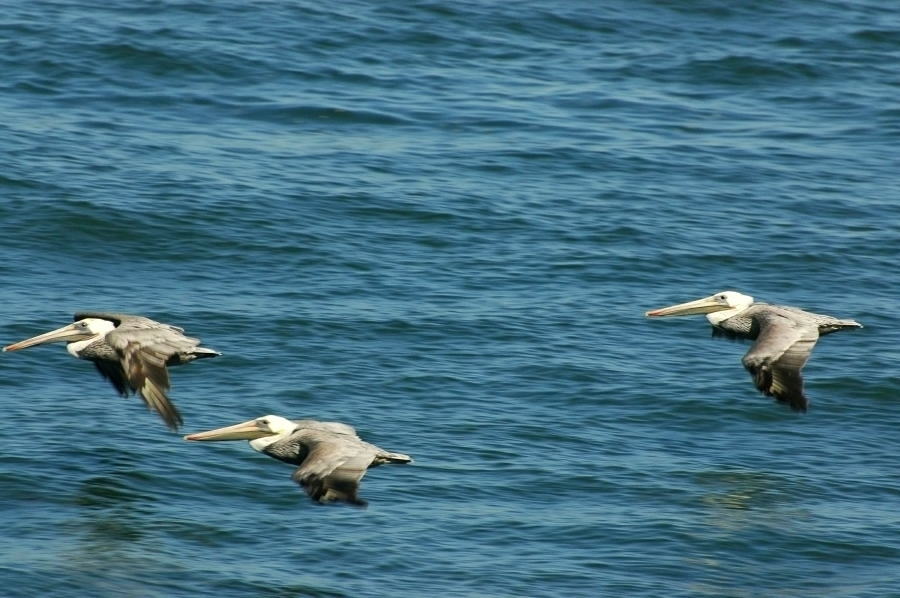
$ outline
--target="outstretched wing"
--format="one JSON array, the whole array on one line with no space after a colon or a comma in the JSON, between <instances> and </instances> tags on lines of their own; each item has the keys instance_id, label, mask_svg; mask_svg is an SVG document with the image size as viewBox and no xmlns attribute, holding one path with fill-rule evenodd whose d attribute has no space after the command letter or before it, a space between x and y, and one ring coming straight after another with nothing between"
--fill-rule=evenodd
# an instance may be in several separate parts
<instances>
[{"instance_id":1,"label":"outstretched wing","mask_svg":"<svg viewBox=\"0 0 900 598\"><path fill-rule=\"evenodd\" d=\"M169 376L166 367L167 362L181 354L189 352L199 345L199 340L184 336L179 328L155 322L146 318L135 317L122 320L121 325L106 335L105 340L121 358L122 368L131 388L137 392L149 407L157 411L170 428L175 429L183 422L178 411L168 398L166 393L170 387Z\"/></svg>"},{"instance_id":2,"label":"outstretched wing","mask_svg":"<svg viewBox=\"0 0 900 598\"><path fill-rule=\"evenodd\" d=\"M307 434L303 440L308 449L306 458L292 475L292 479L301 485L311 498L321 503L342 501L359 506L366 506L366 502L358 497L358 489L360 481L371 464L374 456L373 452L366 444L324 434Z\"/></svg>"},{"instance_id":3,"label":"outstretched wing","mask_svg":"<svg viewBox=\"0 0 900 598\"><path fill-rule=\"evenodd\" d=\"M803 381L800 371L807 361L819 335L815 322L802 322L777 313L764 313L755 315L759 328L758 337L743 358L742 363L753 376L756 387L764 394L789 405L794 411L805 411L808 407L808 400L803 392Z\"/></svg>"}]
</instances>

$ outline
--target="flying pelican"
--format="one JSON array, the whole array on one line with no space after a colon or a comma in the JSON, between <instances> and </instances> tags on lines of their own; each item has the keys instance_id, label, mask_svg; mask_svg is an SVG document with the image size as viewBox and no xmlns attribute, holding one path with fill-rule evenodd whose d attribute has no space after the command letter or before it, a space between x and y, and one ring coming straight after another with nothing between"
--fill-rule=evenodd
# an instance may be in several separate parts
<instances>
[{"instance_id":1,"label":"flying pelican","mask_svg":"<svg viewBox=\"0 0 900 598\"><path fill-rule=\"evenodd\" d=\"M291 420L275 415L268 415L239 424L184 436L185 440L200 441L249 440L251 448L281 461L298 466L291 478L303 487L313 500L323 504L336 501L342 501L359 506L366 506L366 502L357 496L358 486L367 469L388 463L406 464L413 461L408 455L388 452L359 438L353 427L342 423L311 420Z\"/></svg>"},{"instance_id":2,"label":"flying pelican","mask_svg":"<svg viewBox=\"0 0 900 598\"><path fill-rule=\"evenodd\" d=\"M123 397L136 392L149 407L158 412L169 428L176 430L182 423L181 415L165 394L170 385L166 366L183 364L198 359L219 356L219 352L199 346L200 340L183 336L183 329L139 316L101 312L79 312L74 315L75 323L4 347L3 351L14 351L41 344L66 341L69 354L78 358L92 361L101 375L108 380Z\"/></svg>"},{"instance_id":3,"label":"flying pelican","mask_svg":"<svg viewBox=\"0 0 900 598\"><path fill-rule=\"evenodd\" d=\"M755 385L762 393L790 406L794 411L806 411L809 402L803 392L803 381L800 371L807 361L814 346L820 336L845 329L862 327L857 321L807 312L795 307L756 303L752 297L733 291L724 291L698 300L649 311L644 314L649 317L705 314L713 329L713 336L723 336L734 339L747 339L755 341L742 359L743 364L753 377Z\"/></svg>"}]
</instances>

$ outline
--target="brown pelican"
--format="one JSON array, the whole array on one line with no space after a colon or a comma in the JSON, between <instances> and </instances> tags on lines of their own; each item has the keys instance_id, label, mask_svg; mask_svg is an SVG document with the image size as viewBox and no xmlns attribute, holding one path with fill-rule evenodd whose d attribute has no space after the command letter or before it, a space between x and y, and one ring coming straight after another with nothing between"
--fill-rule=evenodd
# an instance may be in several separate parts
<instances>
[{"instance_id":1,"label":"brown pelican","mask_svg":"<svg viewBox=\"0 0 900 598\"><path fill-rule=\"evenodd\" d=\"M281 461L298 466L291 478L303 487L313 500L323 504L336 501L342 501L359 506L368 504L357 496L358 486L368 468L388 463L408 464L413 460L405 454L391 453L361 440L351 426L337 422L324 422L313 420L291 420L275 415L268 415L235 425L185 436L185 440L202 441L247 440L252 448Z\"/></svg>"},{"instance_id":2,"label":"brown pelican","mask_svg":"<svg viewBox=\"0 0 900 598\"><path fill-rule=\"evenodd\" d=\"M812 313L794 307L755 303L752 297L732 291L724 291L702 299L646 312L647 317L705 314L713 329L713 335L736 339L756 340L743 357L742 363L753 377L756 387L765 395L787 404L795 411L807 411L808 401L803 392L803 382L800 371L805 364L819 336L849 328L862 328L856 321Z\"/></svg>"},{"instance_id":3,"label":"brown pelican","mask_svg":"<svg viewBox=\"0 0 900 598\"><path fill-rule=\"evenodd\" d=\"M123 397L132 392L137 393L149 407L156 411L173 431L182 423L181 415L165 394L170 385L166 366L183 364L198 359L219 356L219 352L199 346L200 340L183 336L183 329L139 316L100 312L80 312L75 314L73 324L4 347L3 351L14 351L41 344L66 341L68 353L78 358L92 361L101 375L108 380Z\"/></svg>"}]
</instances>

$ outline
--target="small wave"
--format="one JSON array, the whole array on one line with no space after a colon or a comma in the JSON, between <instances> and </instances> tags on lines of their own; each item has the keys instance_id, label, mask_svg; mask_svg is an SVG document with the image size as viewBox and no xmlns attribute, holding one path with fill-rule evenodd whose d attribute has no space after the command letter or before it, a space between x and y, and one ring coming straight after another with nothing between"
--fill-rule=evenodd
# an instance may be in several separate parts
<instances>
[{"instance_id":1,"label":"small wave","mask_svg":"<svg viewBox=\"0 0 900 598\"><path fill-rule=\"evenodd\" d=\"M807 81L823 77L821 69L805 62L795 62L766 60L751 56L733 56L722 57L724 58L692 60L679 69L681 75L703 80L707 82L740 86L751 86L757 84L800 80Z\"/></svg>"},{"instance_id":2,"label":"small wave","mask_svg":"<svg viewBox=\"0 0 900 598\"><path fill-rule=\"evenodd\" d=\"M251 107L239 111L239 116L249 119L285 124L317 120L326 120L333 123L342 124L360 124L393 125L408 124L413 122L395 114L391 114L369 110L349 109L336 107L314 106L286 106L274 104L274 105Z\"/></svg>"}]
</instances>

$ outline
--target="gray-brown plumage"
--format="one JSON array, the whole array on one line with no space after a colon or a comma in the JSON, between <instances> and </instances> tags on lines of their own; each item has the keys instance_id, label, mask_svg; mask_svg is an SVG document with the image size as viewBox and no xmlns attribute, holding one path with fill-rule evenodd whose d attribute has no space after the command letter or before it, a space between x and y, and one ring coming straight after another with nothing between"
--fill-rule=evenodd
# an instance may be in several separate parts
<instances>
[{"instance_id":1,"label":"gray-brown plumage","mask_svg":"<svg viewBox=\"0 0 900 598\"><path fill-rule=\"evenodd\" d=\"M170 384L167 366L179 365L198 359L219 356L219 352L199 346L199 339L187 337L179 327L157 322L146 317L106 312L80 312L75 314L73 324L5 347L3 351L14 351L36 345L54 342L67 342L67 351L75 357L91 361L101 375L109 381L121 396L137 393L150 408L156 410L171 430L182 424L181 414L167 396Z\"/></svg>"},{"instance_id":2,"label":"gray-brown plumage","mask_svg":"<svg viewBox=\"0 0 900 598\"><path fill-rule=\"evenodd\" d=\"M803 380L800 373L819 337L839 330L863 327L855 321L809 312L793 307L754 303L753 298L733 291L725 291L702 299L646 312L648 317L657 317L705 313L713 328L713 335L736 339L755 340L741 362L751 374L756 386L762 393L788 405L796 411L807 411L808 400L803 391Z\"/></svg>"},{"instance_id":3,"label":"gray-brown plumage","mask_svg":"<svg viewBox=\"0 0 900 598\"><path fill-rule=\"evenodd\" d=\"M342 423L311 420L291 420L275 415L266 416L224 428L185 436L185 440L202 441L248 440L252 448L279 460L297 466L292 477L314 501L321 503L343 502L364 507L366 502L358 497L359 482L369 468L389 463L405 464L413 461L408 455L389 452L360 439L352 427Z\"/></svg>"}]
</instances>

